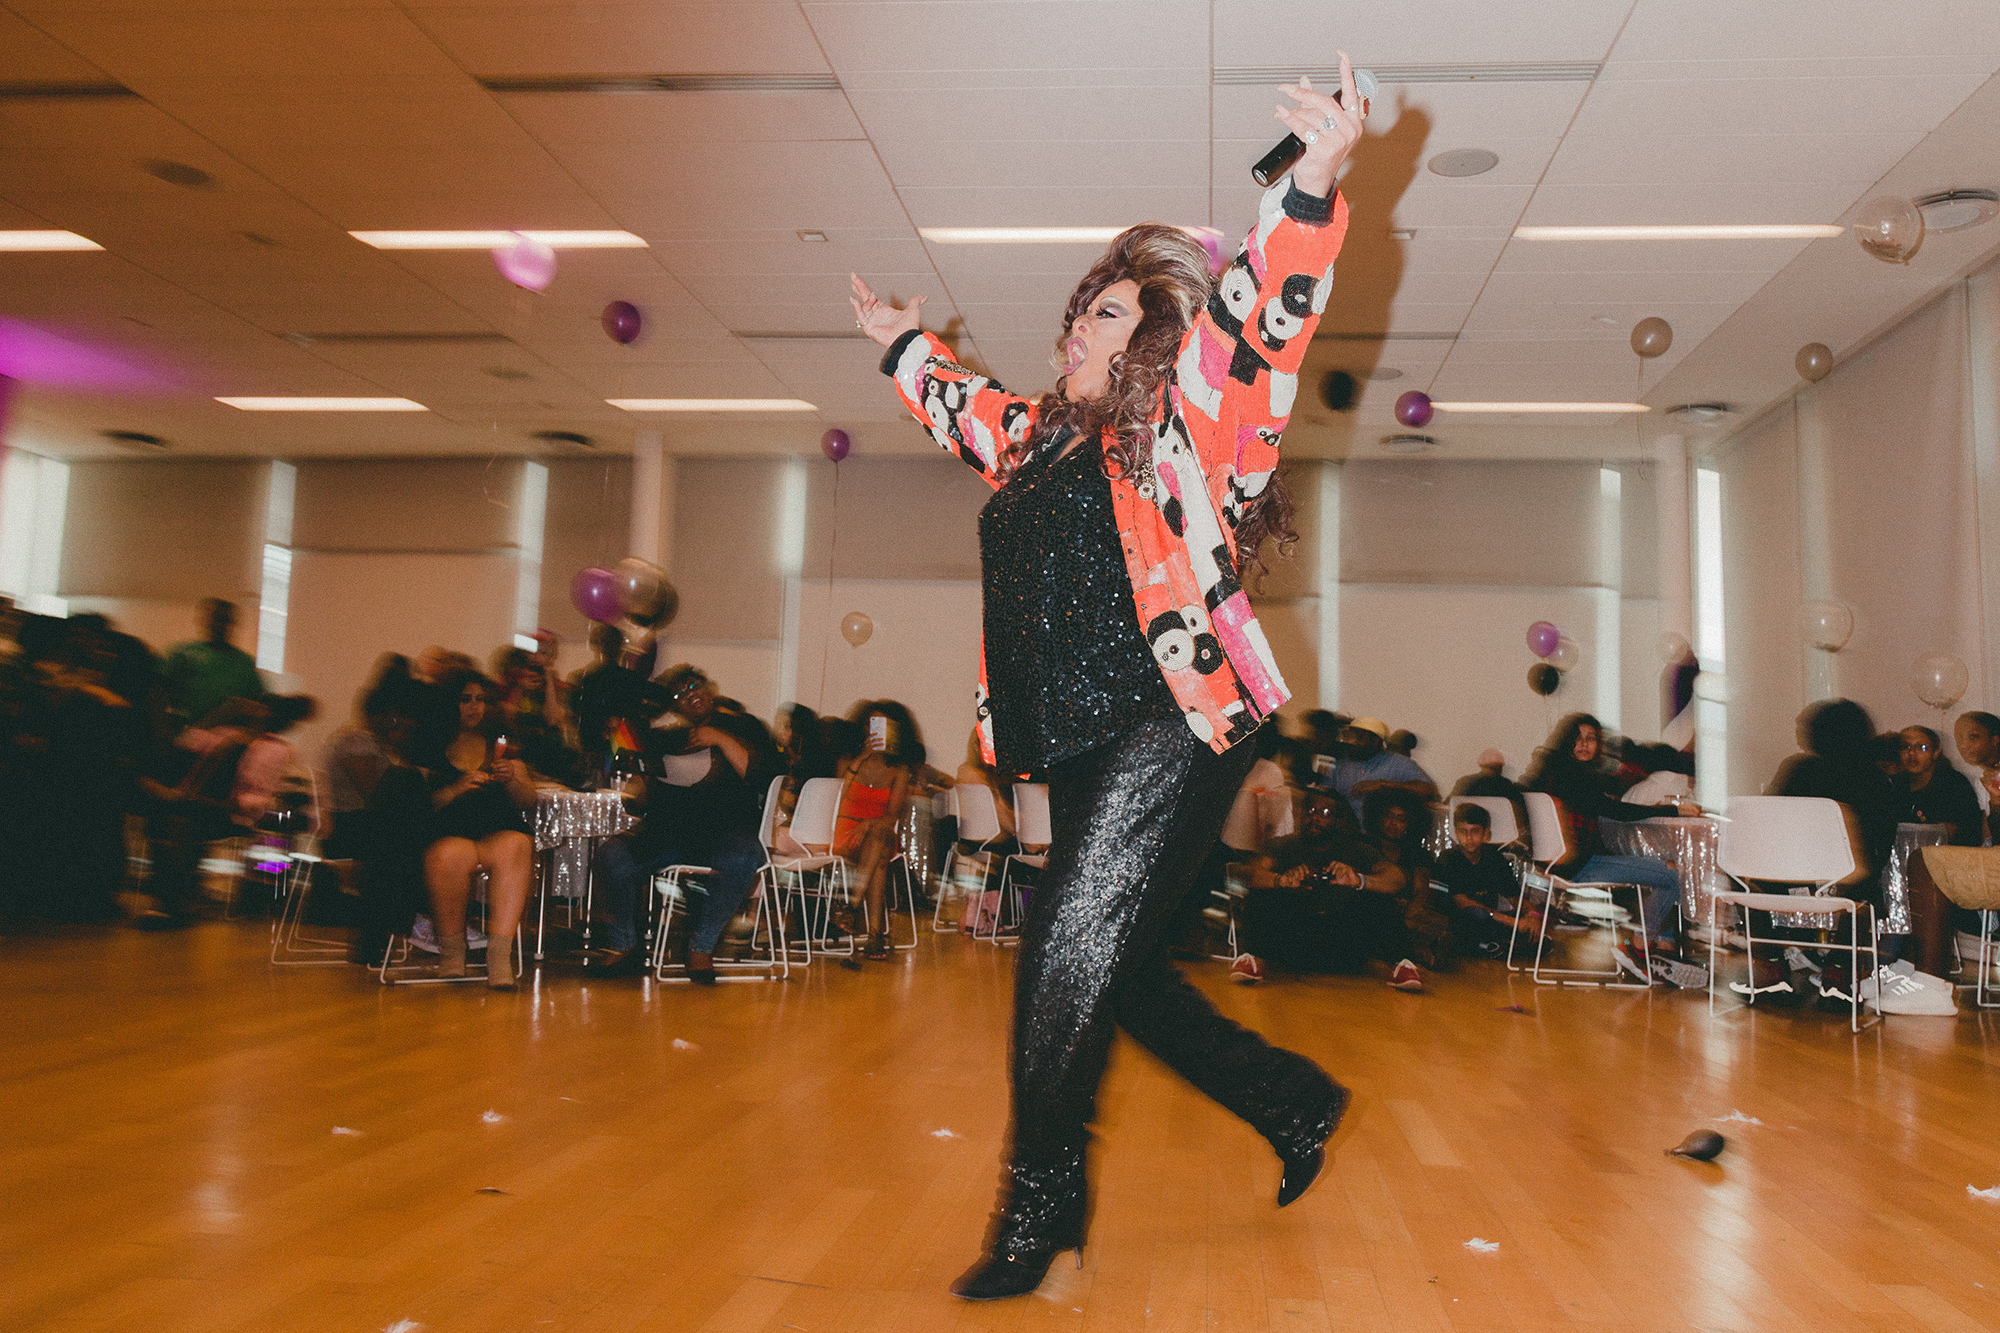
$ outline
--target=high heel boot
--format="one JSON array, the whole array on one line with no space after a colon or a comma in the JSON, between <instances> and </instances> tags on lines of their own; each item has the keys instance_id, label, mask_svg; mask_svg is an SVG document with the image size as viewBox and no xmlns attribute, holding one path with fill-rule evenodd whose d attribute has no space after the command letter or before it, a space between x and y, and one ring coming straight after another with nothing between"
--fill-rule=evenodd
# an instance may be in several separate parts
<instances>
[{"instance_id":1,"label":"high heel boot","mask_svg":"<svg viewBox=\"0 0 2000 1333\"><path fill-rule=\"evenodd\" d=\"M1267 1131L1266 1136L1278 1153L1283 1169L1276 1205L1281 1208L1297 1200L1317 1179L1324 1167L1325 1147L1340 1123L1352 1094L1344 1086L1333 1084L1333 1098L1315 1110L1299 1114L1280 1130Z\"/></svg>"},{"instance_id":2,"label":"high heel boot","mask_svg":"<svg viewBox=\"0 0 2000 1333\"><path fill-rule=\"evenodd\" d=\"M1087 1213L1087 1187L1082 1149L1045 1158L1033 1166L1017 1161L1008 1172L1002 1209L995 1214L985 1255L950 1285L951 1292L962 1299L980 1301L1022 1296L1036 1290L1058 1252L1074 1249L1081 1268Z\"/></svg>"},{"instance_id":3,"label":"high heel boot","mask_svg":"<svg viewBox=\"0 0 2000 1333\"><path fill-rule=\"evenodd\" d=\"M489 934L487 950L487 983L490 989L512 991L516 986L514 970L514 935Z\"/></svg>"},{"instance_id":4,"label":"high heel boot","mask_svg":"<svg viewBox=\"0 0 2000 1333\"><path fill-rule=\"evenodd\" d=\"M467 976L467 937L462 926L455 935L439 935L439 958L436 975L441 978L461 978Z\"/></svg>"}]
</instances>

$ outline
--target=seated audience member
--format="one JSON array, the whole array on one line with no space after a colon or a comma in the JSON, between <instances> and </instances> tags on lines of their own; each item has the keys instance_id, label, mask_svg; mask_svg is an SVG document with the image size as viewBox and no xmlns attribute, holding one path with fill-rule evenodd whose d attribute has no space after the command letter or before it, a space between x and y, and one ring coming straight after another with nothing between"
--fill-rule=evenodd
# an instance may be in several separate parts
<instances>
[{"instance_id":1,"label":"seated audience member","mask_svg":"<svg viewBox=\"0 0 2000 1333\"><path fill-rule=\"evenodd\" d=\"M1950 825L1950 845L1981 846L1985 840L1985 829L1973 784L1949 762L1942 762L1942 737L1926 726L1906 726L1901 732L1901 771L1892 780L1899 822ZM1953 961L1952 940L1955 907L1937 888L1920 855L1910 861L1910 905L1919 969L1937 976L1946 976Z\"/></svg>"},{"instance_id":2,"label":"seated audience member","mask_svg":"<svg viewBox=\"0 0 2000 1333\"><path fill-rule=\"evenodd\" d=\"M40 737L43 781L25 796L32 816L25 841L0 848L0 856L22 858L32 869L31 887L54 919L101 922L118 916L117 896L125 876L124 816L134 804L138 737L145 733L139 709L109 686L116 653L106 636L86 619L59 621L53 650L38 666L45 713Z\"/></svg>"},{"instance_id":3,"label":"seated audience member","mask_svg":"<svg viewBox=\"0 0 2000 1333\"><path fill-rule=\"evenodd\" d=\"M605 975L638 975L647 965L637 926L651 875L669 864L704 865L715 872L687 883L703 899L692 920L687 947L687 975L698 984L712 984L716 978L713 956L730 923L753 887L766 858L757 836L764 795L772 779L783 771L781 754L763 723L741 712L718 708L714 684L697 668L683 663L670 669L660 683L690 727L671 729L661 740L675 755L709 753L708 773L690 786L672 785L654 770L629 787L642 815L638 828L604 843L596 859L602 899L610 916L609 945L618 955L606 966Z\"/></svg>"},{"instance_id":4,"label":"seated audience member","mask_svg":"<svg viewBox=\"0 0 2000 1333\"><path fill-rule=\"evenodd\" d=\"M1326 784L1348 799L1355 819L1361 819L1363 802L1374 790L1397 789L1427 801L1437 799L1436 783L1411 759L1383 748L1390 729L1377 718L1359 717L1339 734L1344 755L1336 760Z\"/></svg>"},{"instance_id":5,"label":"seated audience member","mask_svg":"<svg viewBox=\"0 0 2000 1333\"><path fill-rule=\"evenodd\" d=\"M1569 837L1570 855L1553 869L1567 881L1641 886L1643 924L1651 943L1652 976L1628 943L1614 947L1618 968L1642 981L1655 979L1688 988L1706 984L1706 970L1677 958L1677 933L1669 923L1682 894L1676 872L1656 857L1609 854L1598 823L1601 818L1632 822L1660 816L1695 817L1700 807L1687 803L1640 806L1620 802L1606 792L1609 775L1601 764L1602 728L1596 718L1579 712L1563 718L1536 756L1524 786L1551 795L1559 803Z\"/></svg>"},{"instance_id":6,"label":"seated audience member","mask_svg":"<svg viewBox=\"0 0 2000 1333\"><path fill-rule=\"evenodd\" d=\"M487 985L503 991L514 988L514 943L529 892L533 866L533 848L527 815L537 799L526 763L495 746L497 688L480 673L460 673L453 691L459 712L458 732L442 749L425 757L433 809L432 838L423 859L439 950L438 976L451 977L466 975L466 920L474 872L482 866L488 871L487 936Z\"/></svg>"},{"instance_id":7,"label":"seated audience member","mask_svg":"<svg viewBox=\"0 0 2000 1333\"><path fill-rule=\"evenodd\" d=\"M1429 803L1396 788L1382 788L1370 793L1364 804L1363 833L1379 846L1386 861L1403 873L1407 884L1401 896L1412 938L1413 957L1423 967L1436 968L1449 957L1449 917L1432 902L1431 871L1434 860L1426 845L1433 827Z\"/></svg>"},{"instance_id":8,"label":"seated audience member","mask_svg":"<svg viewBox=\"0 0 2000 1333\"><path fill-rule=\"evenodd\" d=\"M398 654L384 654L356 701L356 716L329 735L322 748L321 767L326 779L322 801L322 846L327 857L336 860L354 859L368 819L363 814L373 790L388 765L392 745L406 753L414 732L414 687L408 677L408 663Z\"/></svg>"},{"instance_id":9,"label":"seated audience member","mask_svg":"<svg viewBox=\"0 0 2000 1333\"><path fill-rule=\"evenodd\" d=\"M902 704L885 700L861 704L850 719L861 729L864 749L849 768L836 825L832 852L854 863L860 878L860 895L866 918L857 922L850 915L843 927L851 933L866 932L867 942L863 957L881 962L893 957L887 911L888 868L898 848L898 827L905 805L918 790L926 755L912 716Z\"/></svg>"},{"instance_id":10,"label":"seated audience member","mask_svg":"<svg viewBox=\"0 0 2000 1333\"><path fill-rule=\"evenodd\" d=\"M791 823L800 793L808 780L836 777L833 758L826 742L826 721L804 704L793 704L779 711L780 733L776 738L783 766L784 777L772 833L772 851L782 858L798 858L807 854L792 835Z\"/></svg>"},{"instance_id":11,"label":"seated audience member","mask_svg":"<svg viewBox=\"0 0 2000 1333\"><path fill-rule=\"evenodd\" d=\"M1399 990L1422 991L1423 976L1413 960L1403 901L1408 881L1373 842L1356 833L1344 801L1335 793L1317 790L1306 795L1301 834L1271 842L1252 863L1249 895L1244 908L1242 931L1246 951L1232 964L1231 980L1246 983L1264 979L1262 959L1299 973L1359 973L1371 959L1393 963L1387 984Z\"/></svg>"},{"instance_id":12,"label":"seated audience member","mask_svg":"<svg viewBox=\"0 0 2000 1333\"><path fill-rule=\"evenodd\" d=\"M1248 862L1270 842L1293 832L1291 793L1276 757L1285 741L1276 724L1265 724L1252 738L1258 756L1236 793L1215 847L1210 851L1168 934L1178 957L1197 958L1207 956L1205 912L1224 891L1228 865Z\"/></svg>"},{"instance_id":13,"label":"seated audience member","mask_svg":"<svg viewBox=\"0 0 2000 1333\"><path fill-rule=\"evenodd\" d=\"M1841 896L1873 904L1879 913L1881 901L1879 875L1892 848L1897 824L1896 800L1892 785L1880 767L1872 720L1861 704L1838 698L1809 706L1797 718L1796 733L1802 752L1785 760L1765 791L1768 795L1828 798L1846 807L1855 837L1856 877L1839 886ZM1822 970L1817 983L1823 1007L1844 1014L1849 1012L1849 986L1854 980L1843 963ZM1759 990L1796 994L1781 959L1753 951L1750 982ZM1767 914L1752 912L1751 925L1761 938L1792 936L1808 947L1818 940L1818 931L1778 931Z\"/></svg>"},{"instance_id":14,"label":"seated audience member","mask_svg":"<svg viewBox=\"0 0 2000 1333\"><path fill-rule=\"evenodd\" d=\"M1517 830L1524 839L1527 835L1528 825L1524 802L1521 797L1522 787L1504 775L1507 758L1498 748L1487 748L1477 757L1477 770L1458 779L1450 792L1451 797L1468 796L1507 799L1513 805Z\"/></svg>"},{"instance_id":15,"label":"seated audience member","mask_svg":"<svg viewBox=\"0 0 2000 1333\"><path fill-rule=\"evenodd\" d=\"M329 738L325 751L326 801L332 819L323 846L329 859L354 861L353 884L360 900L351 960L368 967L380 964L391 936L409 934L415 916L427 907L423 857L429 844L432 810L427 777L407 759L420 704L404 658L387 654L360 702L362 726L346 725Z\"/></svg>"},{"instance_id":16,"label":"seated audience member","mask_svg":"<svg viewBox=\"0 0 2000 1333\"><path fill-rule=\"evenodd\" d=\"M294 747L284 739L285 734L317 713L317 703L310 696L269 696L260 731L249 741L238 760L232 792L233 815L239 825L252 829L273 806L284 780L297 768L298 758Z\"/></svg>"},{"instance_id":17,"label":"seated audience member","mask_svg":"<svg viewBox=\"0 0 2000 1333\"><path fill-rule=\"evenodd\" d=\"M1872 740L1872 755L1877 766L1892 782L1902 771L1902 740L1899 732L1878 733Z\"/></svg>"},{"instance_id":18,"label":"seated audience member","mask_svg":"<svg viewBox=\"0 0 2000 1333\"><path fill-rule=\"evenodd\" d=\"M542 630L536 637L538 648L532 653L518 647L506 647L495 653L495 679L500 689L498 728L535 774L567 786L575 786L583 777L582 755L567 742L573 725L564 699L565 689L553 670L557 641L554 635Z\"/></svg>"},{"instance_id":19,"label":"seated audience member","mask_svg":"<svg viewBox=\"0 0 2000 1333\"><path fill-rule=\"evenodd\" d=\"M1539 923L1518 910L1520 891L1514 868L1500 852L1490 846L1491 814L1478 804L1459 804L1453 813L1454 845L1438 858L1432 873L1434 887L1448 898L1453 937L1484 957L1500 957L1511 932L1535 930Z\"/></svg>"},{"instance_id":20,"label":"seated audience member","mask_svg":"<svg viewBox=\"0 0 2000 1333\"><path fill-rule=\"evenodd\" d=\"M1385 751L1398 754L1406 758L1411 758L1415 749L1419 747L1421 741L1414 733L1406 729L1397 729L1390 734L1385 743Z\"/></svg>"},{"instance_id":21,"label":"seated audience member","mask_svg":"<svg viewBox=\"0 0 2000 1333\"><path fill-rule=\"evenodd\" d=\"M1989 798L1982 801L1990 810L1992 789L1996 786L1996 775L2000 775L2000 718L1991 713L1979 711L1968 711L1959 717L1954 730L1954 738L1961 760L1980 771L1979 787Z\"/></svg>"},{"instance_id":22,"label":"seated audience member","mask_svg":"<svg viewBox=\"0 0 2000 1333\"><path fill-rule=\"evenodd\" d=\"M200 898L199 867L206 844L236 835L234 792L237 762L250 742L262 732L267 711L262 703L238 699L227 702L181 734L180 747L195 746L192 760L176 782L143 777L140 782L152 799L148 822L152 867L146 890L157 900L157 910L141 914L136 923L141 929L170 929L189 923Z\"/></svg>"}]
</instances>

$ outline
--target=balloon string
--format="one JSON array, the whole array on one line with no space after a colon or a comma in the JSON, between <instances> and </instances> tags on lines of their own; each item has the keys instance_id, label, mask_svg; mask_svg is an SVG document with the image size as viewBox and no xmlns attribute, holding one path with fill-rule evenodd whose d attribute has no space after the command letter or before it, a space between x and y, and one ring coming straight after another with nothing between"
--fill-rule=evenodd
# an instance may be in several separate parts
<instances>
[{"instance_id":1,"label":"balloon string","mask_svg":"<svg viewBox=\"0 0 2000 1333\"><path fill-rule=\"evenodd\" d=\"M833 482L826 584L827 605L826 616L830 618L838 531L839 462L835 460ZM823 712L830 648L831 635L827 632L827 622L822 620L822 670L818 696L817 708Z\"/></svg>"}]
</instances>

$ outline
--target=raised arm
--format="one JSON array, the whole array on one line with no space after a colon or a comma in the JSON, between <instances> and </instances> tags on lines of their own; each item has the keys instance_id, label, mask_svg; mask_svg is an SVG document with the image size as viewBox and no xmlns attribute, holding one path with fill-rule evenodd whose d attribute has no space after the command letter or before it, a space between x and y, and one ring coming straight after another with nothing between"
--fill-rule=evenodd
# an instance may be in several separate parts
<instances>
[{"instance_id":1,"label":"raised arm","mask_svg":"<svg viewBox=\"0 0 2000 1333\"><path fill-rule=\"evenodd\" d=\"M1174 378L1192 446L1211 487L1232 515L1261 490L1278 461L1278 444L1296 397L1299 369L1326 302L1348 218L1346 202L1333 192L1336 171L1362 135L1362 110L1346 54L1341 53L1342 100L1314 90L1308 78L1280 89L1298 105L1278 108L1276 118L1309 145L1292 172L1263 195L1256 226L1218 280L1216 290L1184 342Z\"/></svg>"},{"instance_id":2,"label":"raised arm","mask_svg":"<svg viewBox=\"0 0 2000 1333\"><path fill-rule=\"evenodd\" d=\"M877 297L858 276L852 276L853 304L859 328L887 351L881 368L893 378L903 403L941 446L957 455L994 487L1001 485L1000 460L1007 445L1025 440L1035 417L1034 403L957 363L948 346L919 326L920 296L901 309Z\"/></svg>"}]
</instances>

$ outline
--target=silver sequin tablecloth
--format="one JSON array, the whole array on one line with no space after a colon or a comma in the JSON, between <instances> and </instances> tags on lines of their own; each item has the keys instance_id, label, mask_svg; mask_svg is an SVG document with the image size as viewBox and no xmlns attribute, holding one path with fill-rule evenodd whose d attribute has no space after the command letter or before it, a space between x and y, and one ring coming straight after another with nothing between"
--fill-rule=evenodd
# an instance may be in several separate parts
<instances>
[{"instance_id":1,"label":"silver sequin tablecloth","mask_svg":"<svg viewBox=\"0 0 2000 1333\"><path fill-rule=\"evenodd\" d=\"M548 852L548 891L555 897L578 898L585 895L589 857L594 840L623 833L637 822L626 810L616 790L582 791L547 787L539 789L534 814L534 844L538 851Z\"/></svg>"},{"instance_id":2,"label":"silver sequin tablecloth","mask_svg":"<svg viewBox=\"0 0 2000 1333\"><path fill-rule=\"evenodd\" d=\"M1944 845L1949 842L1952 826L1945 824L1899 823L1890 854L1881 874L1882 901L1881 932L1887 934L1908 934L1913 932L1910 898L1911 863L1924 846Z\"/></svg>"},{"instance_id":3,"label":"silver sequin tablecloth","mask_svg":"<svg viewBox=\"0 0 2000 1333\"><path fill-rule=\"evenodd\" d=\"M1600 819L1600 830L1608 851L1618 855L1649 856L1662 860L1675 869L1682 890L1683 912L1687 920L1706 927L1713 925L1713 896L1721 880L1716 864L1720 825L1707 818L1664 817L1629 823Z\"/></svg>"}]
</instances>

